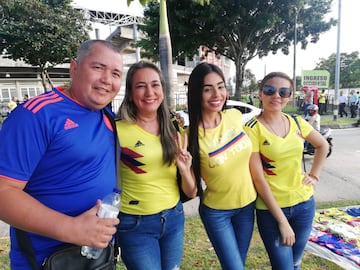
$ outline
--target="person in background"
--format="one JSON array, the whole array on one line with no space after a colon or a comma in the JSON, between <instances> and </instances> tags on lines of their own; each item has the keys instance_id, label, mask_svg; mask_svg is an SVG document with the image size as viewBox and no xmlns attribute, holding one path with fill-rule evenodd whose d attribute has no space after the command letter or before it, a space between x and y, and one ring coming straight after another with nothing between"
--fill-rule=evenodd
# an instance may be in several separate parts
<instances>
[{"instance_id":1,"label":"person in background","mask_svg":"<svg viewBox=\"0 0 360 270\"><path fill-rule=\"evenodd\" d=\"M190 75L188 85L188 107L190 123L189 128L189 149L193 158L193 168L200 194L200 200L199 213L209 238L214 248L221 265L222 269L233 269L239 270L244 269L247 254L253 230L254 220L254 204L256 197L256 193L249 170L249 164L252 146L250 140L243 129L241 112L236 109L224 110L228 94L223 73L218 66L204 62L196 66ZM202 179L206 186L202 195L201 183Z\"/></svg>"},{"instance_id":2,"label":"person in background","mask_svg":"<svg viewBox=\"0 0 360 270\"><path fill-rule=\"evenodd\" d=\"M307 90L305 94L305 97L302 104L304 112L304 117L307 117L308 113L308 105L309 107L312 103L313 105L313 92L311 90Z\"/></svg>"},{"instance_id":3,"label":"person in background","mask_svg":"<svg viewBox=\"0 0 360 270\"><path fill-rule=\"evenodd\" d=\"M312 126L301 117L297 117L300 127L300 131L295 121L291 116L281 111L289 101L294 89L292 78L281 72L273 72L265 76L260 85L259 92L259 97L262 103L262 113L248 121L245 125L245 129L251 140L253 145L250 167L254 183L259 196L256 201L256 218L259 231L271 262L272 268L277 270L290 269L300 269L303 252L311 230L315 211L315 204L313 194L313 185L319 181L320 173L325 161L328 148L328 143ZM313 163L309 173L303 173L302 168L302 156L304 144L304 139L308 140L316 149Z\"/></svg>"},{"instance_id":4,"label":"person in background","mask_svg":"<svg viewBox=\"0 0 360 270\"><path fill-rule=\"evenodd\" d=\"M246 103L252 105L253 105L253 102L252 97L250 92L249 91L246 95Z\"/></svg>"},{"instance_id":5,"label":"person in background","mask_svg":"<svg viewBox=\"0 0 360 270\"><path fill-rule=\"evenodd\" d=\"M71 86L61 91L54 89L19 105L17 109L6 119L0 132L0 219L11 225L10 230L11 249L10 254L11 270L32 270L18 244L14 227L26 231L32 246L36 253L36 260L40 268L44 259L65 243L105 248L112 238L119 220L115 218L99 219L96 214L101 202L99 200L112 191L116 184L115 156L113 131L103 109L117 94L120 88L123 71L122 57L118 49L109 42L102 40L87 40L79 47L76 59L71 61L70 66Z\"/></svg>"},{"instance_id":6,"label":"person in background","mask_svg":"<svg viewBox=\"0 0 360 270\"><path fill-rule=\"evenodd\" d=\"M350 94L351 94L350 98L349 99L350 106L351 118L356 118L357 116L358 97L356 93L355 94L355 90L351 90Z\"/></svg>"},{"instance_id":7,"label":"person in background","mask_svg":"<svg viewBox=\"0 0 360 270\"><path fill-rule=\"evenodd\" d=\"M187 137L181 138L170 119L170 114L165 97L165 83L160 71L155 65L149 62L141 61L130 67L127 74L125 96L118 113L117 128L121 145L121 163L120 170L122 195L121 193L122 205L119 217L121 221L118 227L117 235L123 261L128 270L145 270L150 268L154 270L164 270L179 269L183 253L184 229L184 213L177 181L177 167L181 177L181 187L185 194L191 198L196 197L197 189L191 166L192 158L187 149Z\"/></svg>"},{"instance_id":8,"label":"person in background","mask_svg":"<svg viewBox=\"0 0 360 270\"><path fill-rule=\"evenodd\" d=\"M358 108L359 114L358 115L360 119L360 92L359 91L355 92L357 93L358 99L357 106L358 106L357 110Z\"/></svg>"},{"instance_id":9,"label":"person in background","mask_svg":"<svg viewBox=\"0 0 360 270\"><path fill-rule=\"evenodd\" d=\"M26 102L29 98L28 94L25 94L23 98L23 102Z\"/></svg>"},{"instance_id":10,"label":"person in background","mask_svg":"<svg viewBox=\"0 0 360 270\"><path fill-rule=\"evenodd\" d=\"M321 118L319 114L318 115L319 108L317 105L313 104L308 107L308 109L309 115L307 119L307 120L309 123L315 130L320 131L320 130L321 122L320 124Z\"/></svg>"},{"instance_id":11,"label":"person in background","mask_svg":"<svg viewBox=\"0 0 360 270\"><path fill-rule=\"evenodd\" d=\"M340 91L340 94L338 98L339 106L339 111L340 117L343 117L344 114L346 118L348 115L345 109L347 102L347 98L344 94L343 91Z\"/></svg>"},{"instance_id":12,"label":"person in background","mask_svg":"<svg viewBox=\"0 0 360 270\"><path fill-rule=\"evenodd\" d=\"M326 103L326 96L324 88L319 95L318 101L319 107L319 114L322 115L325 113Z\"/></svg>"},{"instance_id":13,"label":"person in background","mask_svg":"<svg viewBox=\"0 0 360 270\"><path fill-rule=\"evenodd\" d=\"M9 102L7 106L10 112L11 112L16 108L18 104L17 103L17 97L13 96L11 100Z\"/></svg>"}]
</instances>

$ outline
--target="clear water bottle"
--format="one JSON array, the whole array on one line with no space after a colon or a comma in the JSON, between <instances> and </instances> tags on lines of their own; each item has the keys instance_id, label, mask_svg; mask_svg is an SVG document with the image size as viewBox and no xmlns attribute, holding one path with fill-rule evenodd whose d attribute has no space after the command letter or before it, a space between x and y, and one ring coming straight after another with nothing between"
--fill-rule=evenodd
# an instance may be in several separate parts
<instances>
[{"instance_id":1,"label":"clear water bottle","mask_svg":"<svg viewBox=\"0 0 360 270\"><path fill-rule=\"evenodd\" d=\"M97 216L100 218L116 218L118 215L120 208L121 204L120 193L121 193L120 189L114 188L113 192L104 197L104 198L98 211ZM95 259L99 258L103 250L104 249L88 246L82 246L81 250L81 254L89 259Z\"/></svg>"}]
</instances>

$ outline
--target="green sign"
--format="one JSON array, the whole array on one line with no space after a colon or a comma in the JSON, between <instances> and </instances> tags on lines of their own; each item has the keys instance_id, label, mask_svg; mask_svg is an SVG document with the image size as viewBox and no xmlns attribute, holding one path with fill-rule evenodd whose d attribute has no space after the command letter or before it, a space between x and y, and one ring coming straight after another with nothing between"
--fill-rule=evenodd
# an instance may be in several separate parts
<instances>
[{"instance_id":1,"label":"green sign","mask_svg":"<svg viewBox=\"0 0 360 270\"><path fill-rule=\"evenodd\" d=\"M315 86L320 89L325 88L329 88L330 73L328 71L324 70L304 70L302 71L301 82L302 86Z\"/></svg>"}]
</instances>

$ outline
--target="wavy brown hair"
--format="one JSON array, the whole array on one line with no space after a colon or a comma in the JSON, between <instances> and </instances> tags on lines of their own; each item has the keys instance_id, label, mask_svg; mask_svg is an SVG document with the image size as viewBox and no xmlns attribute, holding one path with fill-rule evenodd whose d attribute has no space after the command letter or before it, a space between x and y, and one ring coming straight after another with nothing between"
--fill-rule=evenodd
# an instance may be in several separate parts
<instances>
[{"instance_id":1,"label":"wavy brown hair","mask_svg":"<svg viewBox=\"0 0 360 270\"><path fill-rule=\"evenodd\" d=\"M138 109L131 99L131 94L133 90L133 78L135 73L139 70L146 68L152 69L158 73L164 94L164 98L166 95L165 86L165 82L160 70L156 65L150 62L145 61L141 61L132 65L129 69L127 73L126 80L125 95L121 105L117 113L117 118L127 121L131 123L135 123L137 118L137 113ZM176 143L174 139L176 135L176 131L174 126L170 120L170 115L168 106L165 97L157 110L157 118L159 123L160 131L160 139L162 147L163 153L163 162L170 165L174 162L177 149Z\"/></svg>"}]
</instances>

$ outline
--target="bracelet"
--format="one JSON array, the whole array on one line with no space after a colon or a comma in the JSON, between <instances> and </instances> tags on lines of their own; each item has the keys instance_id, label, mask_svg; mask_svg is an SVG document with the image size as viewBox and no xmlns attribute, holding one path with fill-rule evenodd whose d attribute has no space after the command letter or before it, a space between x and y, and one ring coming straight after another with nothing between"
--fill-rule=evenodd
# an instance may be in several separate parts
<instances>
[{"instance_id":1,"label":"bracelet","mask_svg":"<svg viewBox=\"0 0 360 270\"><path fill-rule=\"evenodd\" d=\"M315 175L310 173L307 175L313 178L318 182L319 182L319 178Z\"/></svg>"}]
</instances>

